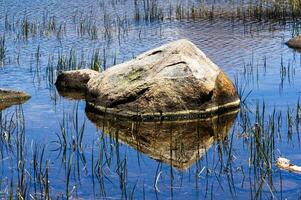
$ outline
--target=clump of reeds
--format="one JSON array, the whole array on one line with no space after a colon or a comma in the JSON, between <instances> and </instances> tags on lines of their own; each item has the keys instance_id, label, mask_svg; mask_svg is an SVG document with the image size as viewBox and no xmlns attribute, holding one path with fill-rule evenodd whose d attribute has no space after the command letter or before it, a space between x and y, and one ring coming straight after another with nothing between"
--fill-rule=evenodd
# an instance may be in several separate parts
<instances>
[{"instance_id":1,"label":"clump of reeds","mask_svg":"<svg viewBox=\"0 0 301 200\"><path fill-rule=\"evenodd\" d=\"M134 2L134 18L137 22L138 21L142 20L150 22L159 20L161 21L164 19L163 8L159 7L158 0L143 0L142 3L136 0ZM143 11L140 11L141 10Z\"/></svg>"},{"instance_id":2,"label":"clump of reeds","mask_svg":"<svg viewBox=\"0 0 301 200\"><path fill-rule=\"evenodd\" d=\"M65 71L78 69L77 58L77 57L76 53L74 49L71 49L69 53L69 55L64 55L63 53L59 53L58 56L56 69L58 72L61 71Z\"/></svg>"},{"instance_id":3,"label":"clump of reeds","mask_svg":"<svg viewBox=\"0 0 301 200\"><path fill-rule=\"evenodd\" d=\"M140 12L140 7L138 1L135 1L134 5L134 18L138 21L142 19L146 21L165 20L163 19L169 18L169 19L173 18L177 20L181 20L185 19L190 20L204 19L207 20L222 19L234 21L276 21L297 20L301 15L301 0L288 0L272 1L268 0L258 1L246 3L240 3L226 2L226 5L222 6L216 3L207 4L203 2L189 6L185 6L181 3L176 4L173 8L169 8L169 14L162 11L163 9L158 6L158 2L155 0L143 0L143 6L144 12Z\"/></svg>"},{"instance_id":4,"label":"clump of reeds","mask_svg":"<svg viewBox=\"0 0 301 200\"><path fill-rule=\"evenodd\" d=\"M56 36L57 40L61 40L63 36L66 32L67 31L66 22L60 22L60 23L56 20L55 16L48 17L48 14L44 14L43 17L42 21L32 20L30 20L30 17L26 14L16 22L12 21L11 23L6 13L5 22L5 30L8 31L13 31L13 32L17 31L17 38L21 40L27 41L28 39L38 37L38 36L43 37Z\"/></svg>"},{"instance_id":5,"label":"clump of reeds","mask_svg":"<svg viewBox=\"0 0 301 200\"><path fill-rule=\"evenodd\" d=\"M288 0L288 3L290 7L290 10L292 14L292 16L296 18L300 16L301 10L301 1L299 0Z\"/></svg>"},{"instance_id":6,"label":"clump of reeds","mask_svg":"<svg viewBox=\"0 0 301 200\"><path fill-rule=\"evenodd\" d=\"M97 40L98 38L98 28L95 23L93 24L89 21L87 25L85 25L81 24L80 27L80 31L79 29L80 36L82 36L86 34L87 32L88 36L90 36L91 40Z\"/></svg>"},{"instance_id":7,"label":"clump of reeds","mask_svg":"<svg viewBox=\"0 0 301 200\"><path fill-rule=\"evenodd\" d=\"M91 63L90 68L96 71L101 71L103 70L101 64L101 62L99 54L99 49L97 49L94 53L91 59Z\"/></svg>"}]
</instances>

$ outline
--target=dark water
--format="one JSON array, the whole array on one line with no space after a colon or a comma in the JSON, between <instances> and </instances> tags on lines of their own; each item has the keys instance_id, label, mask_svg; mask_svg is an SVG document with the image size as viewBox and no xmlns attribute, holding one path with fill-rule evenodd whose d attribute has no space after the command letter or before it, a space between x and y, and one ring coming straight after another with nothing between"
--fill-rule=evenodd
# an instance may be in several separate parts
<instances>
[{"instance_id":1,"label":"dark water","mask_svg":"<svg viewBox=\"0 0 301 200\"><path fill-rule=\"evenodd\" d=\"M218 20L209 21L205 20L169 20L149 22L136 22L133 18L134 10L132 1L20 1L0 0L0 35L5 35L6 57L0 68L0 87L25 91L33 97L22 106L25 122L25 181L27 198L31 198L37 186L37 198L43 198L44 185L33 181L34 168L32 162L35 145L45 149L42 160L39 164L43 170L48 169L50 197L66 198L67 193L70 198L88 199L97 198L119 199L123 198L144 199L224 199L259 198L296 199L300 194L301 179L300 175L279 170L275 165L275 158L281 155L290 159L297 164L301 164L299 135L298 130L298 115L297 104L300 94L300 80L301 58L299 53L283 44L294 34L295 28L291 22L286 24L254 22L247 23ZM226 73L241 88L245 88L244 97L248 96L237 118L235 114L210 121L199 121L175 123L149 124L114 121L107 121L85 113L85 102L72 100L59 96L52 83L56 76L56 68L59 56L65 56L69 59L71 50L76 56L77 66L88 67L94 53L98 51L105 68L132 58L144 51L181 38L186 38L192 41ZM261 112L264 104L264 126L269 128L268 121L274 111L281 121L275 120L280 128L269 138L262 139L267 145L270 140L275 144L271 149L271 168L266 171L267 165L262 159L256 164L249 162L254 156L254 139L251 128L246 131L251 137L239 137L244 131L244 113L250 117L250 128L255 124L257 104ZM2 147L0 171L1 181L0 187L4 198L8 197L10 191L17 195L18 179L18 160L16 150L9 151ZM28 37L23 36L22 25L27 19L31 26L37 26L35 34L30 31ZM65 150L57 143L62 137L62 126L67 131L67 145ZM3 116L10 117L21 108L15 106L1 112ZM77 147L73 145L84 126L82 144ZM97 28L96 38L87 32L89 25ZM49 30L52 18L55 22L55 30ZM85 33L80 33L81 21L85 29ZM267 172L264 178L258 174Z\"/></svg>"}]
</instances>

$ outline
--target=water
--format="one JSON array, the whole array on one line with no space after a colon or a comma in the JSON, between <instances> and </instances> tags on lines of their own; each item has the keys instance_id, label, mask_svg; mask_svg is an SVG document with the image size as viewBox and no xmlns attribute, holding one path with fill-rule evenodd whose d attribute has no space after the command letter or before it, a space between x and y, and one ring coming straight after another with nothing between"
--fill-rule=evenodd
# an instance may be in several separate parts
<instances>
[{"instance_id":1,"label":"water","mask_svg":"<svg viewBox=\"0 0 301 200\"><path fill-rule=\"evenodd\" d=\"M3 111L2 116L10 117L16 113L24 112L25 137L24 152L25 157L22 161L27 169L22 171L18 156L16 134L12 135L12 148L1 138L1 196L6 199L11 192L16 196L18 188L25 185L27 198L34 197L34 190L38 198L46 198L48 193L51 197L87 199L96 198L119 199L123 198L144 199L197 199L212 198L216 199L267 198L272 197L294 199L300 195L301 175L279 170L275 165L275 158L281 155L290 159L296 164L301 164L297 116L297 104L300 94L300 80L301 58L299 53L289 48L283 43L294 34L295 29L291 23L286 24L254 22L246 23L217 20L210 21L204 20L169 20L149 22L137 22L133 19L134 9L132 1L79 1L9 1L1 0L0 5L0 35L6 34L6 59L0 70L0 87L23 90L33 97L20 108L15 106ZM188 122L160 124L144 124L115 121L104 121L85 113L85 102L81 100L72 100L59 96L53 84L55 79L58 56L63 55L68 58L71 50L76 54L77 66L89 67L93 54L98 49L104 68L129 60L144 51L181 38L186 38L192 41L228 75L233 82L238 81L238 85L245 90L246 101L240 112L224 121L204 122ZM264 124L268 132L271 128L268 124L269 117L275 112L276 130L271 138L263 139L266 149L257 144L259 155L254 154L256 140L251 129L243 130L245 123L244 113L249 116L251 128L255 123L257 104L261 112L264 104ZM26 37L20 28L27 16L29 23L35 22L37 32ZM272 155L271 168L267 169L268 162L262 158L254 165L249 160L260 158L261 154ZM38 155L38 172L35 172L33 158L35 153ZM56 30L49 28L51 16L55 16ZM62 130L66 130L67 146L60 146L63 139ZM97 27L97 37L90 32L93 26ZM81 130L83 130L83 142L79 145ZM25 174L25 179L21 179L17 174ZM45 189L48 182L50 191ZM272 140L275 146L268 144ZM85 29L81 29L81 21ZM240 136L243 132L248 136ZM16 121L22 121L19 116ZM35 152L35 146L40 150ZM266 150L273 146L271 151ZM53 73L54 77L48 76Z\"/></svg>"}]
</instances>

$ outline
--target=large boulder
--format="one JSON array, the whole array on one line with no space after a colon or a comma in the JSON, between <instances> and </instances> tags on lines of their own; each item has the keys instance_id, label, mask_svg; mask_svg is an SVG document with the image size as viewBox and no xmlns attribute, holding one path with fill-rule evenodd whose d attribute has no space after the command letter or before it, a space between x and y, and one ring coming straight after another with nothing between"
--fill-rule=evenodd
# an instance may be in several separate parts
<instances>
[{"instance_id":1,"label":"large boulder","mask_svg":"<svg viewBox=\"0 0 301 200\"><path fill-rule=\"evenodd\" d=\"M199 49L194 44L187 40L179 40L144 53L132 60L112 67L102 73L98 76L91 79L87 84L87 98L88 106L97 111L121 115L126 117L139 116L143 118L154 118L192 117L206 117L212 114L233 108L238 107L240 103L237 93L232 83L220 68L216 65Z\"/></svg>"},{"instance_id":2,"label":"large boulder","mask_svg":"<svg viewBox=\"0 0 301 200\"><path fill-rule=\"evenodd\" d=\"M29 99L30 97L29 95L23 92L15 91L4 89L0 89L0 110L2 110L7 108L13 105L19 104L23 103Z\"/></svg>"}]
</instances>

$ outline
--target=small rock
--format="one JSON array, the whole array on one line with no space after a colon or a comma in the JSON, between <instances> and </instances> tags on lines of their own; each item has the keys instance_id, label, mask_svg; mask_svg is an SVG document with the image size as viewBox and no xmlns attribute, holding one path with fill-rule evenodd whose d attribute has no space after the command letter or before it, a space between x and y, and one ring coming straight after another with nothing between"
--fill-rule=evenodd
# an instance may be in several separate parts
<instances>
[{"instance_id":1,"label":"small rock","mask_svg":"<svg viewBox=\"0 0 301 200\"><path fill-rule=\"evenodd\" d=\"M30 99L30 96L26 93L18 91L7 90L5 89L0 89L0 110L2 110L7 108L13 105L20 104L21 104Z\"/></svg>"},{"instance_id":2,"label":"small rock","mask_svg":"<svg viewBox=\"0 0 301 200\"><path fill-rule=\"evenodd\" d=\"M292 48L301 48L301 36L297 36L293 38L286 42L287 45Z\"/></svg>"},{"instance_id":3,"label":"small rock","mask_svg":"<svg viewBox=\"0 0 301 200\"><path fill-rule=\"evenodd\" d=\"M290 160L287 159L282 157L280 157L277 159L276 166L280 168L288 171L297 173L301 173L301 166L298 166L291 163Z\"/></svg>"},{"instance_id":4,"label":"small rock","mask_svg":"<svg viewBox=\"0 0 301 200\"><path fill-rule=\"evenodd\" d=\"M67 91L71 92L72 91L81 92L85 92L86 90L87 83L90 79L94 77L99 76L99 72L89 69L84 69L80 70L76 70L61 72L58 76L55 84L58 90L64 92L62 91Z\"/></svg>"}]
</instances>

